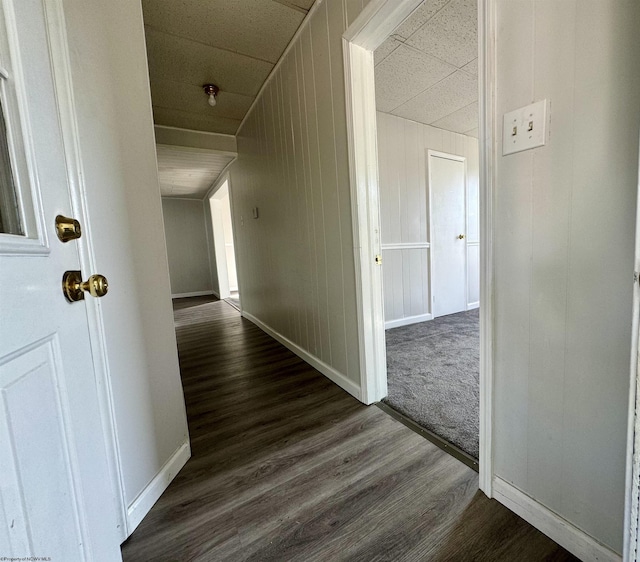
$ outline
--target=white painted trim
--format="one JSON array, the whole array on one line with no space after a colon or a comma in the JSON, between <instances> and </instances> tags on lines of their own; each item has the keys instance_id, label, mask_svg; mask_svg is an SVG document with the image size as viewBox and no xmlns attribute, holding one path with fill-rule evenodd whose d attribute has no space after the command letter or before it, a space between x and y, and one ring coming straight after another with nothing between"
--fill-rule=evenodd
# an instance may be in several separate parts
<instances>
[{"instance_id":1,"label":"white painted trim","mask_svg":"<svg viewBox=\"0 0 640 562\"><path fill-rule=\"evenodd\" d=\"M309 352L271 328L254 316L243 310L242 316L250 321L270 336L286 347L307 363L313 367L332 381L357 399L361 401L360 390L358 386L344 375Z\"/></svg>"},{"instance_id":2,"label":"white painted trim","mask_svg":"<svg viewBox=\"0 0 640 562\"><path fill-rule=\"evenodd\" d=\"M356 19L343 35L346 42L354 44L368 51L372 52L386 40L400 23L404 21L422 2L422 0L370 0Z\"/></svg>"},{"instance_id":3,"label":"white painted trim","mask_svg":"<svg viewBox=\"0 0 640 562\"><path fill-rule=\"evenodd\" d=\"M129 535L135 530L176 476L184 466L191 456L191 452L189 439L179 446L148 485L144 488L127 509L127 514Z\"/></svg>"},{"instance_id":4,"label":"white painted trim","mask_svg":"<svg viewBox=\"0 0 640 562\"><path fill-rule=\"evenodd\" d=\"M259 90L252 103L241 122L236 132L236 137L239 135L249 116L260 99L265 89L272 79L282 63L286 56L309 23L313 15L323 0L316 0L309 10L283 52Z\"/></svg>"},{"instance_id":5,"label":"white painted trim","mask_svg":"<svg viewBox=\"0 0 640 562\"><path fill-rule=\"evenodd\" d=\"M493 191L495 168L494 140L496 136L495 83L495 66L496 48L495 44L496 14L496 0L479 0L478 7L479 70L478 76L479 96L479 167L480 233L480 300L482 304L480 311L480 379L479 444L479 487L488 497L492 497L493 469L493 319L494 314L493 293Z\"/></svg>"},{"instance_id":6,"label":"white painted trim","mask_svg":"<svg viewBox=\"0 0 640 562\"><path fill-rule=\"evenodd\" d=\"M215 137L223 137L229 139L236 139L236 135L219 133L214 132L197 130L170 126L159 125L155 124L153 129L162 129L179 131L189 133L195 133L199 135L205 135Z\"/></svg>"},{"instance_id":7,"label":"white painted trim","mask_svg":"<svg viewBox=\"0 0 640 562\"><path fill-rule=\"evenodd\" d=\"M429 242L419 243L400 243L382 244L381 247L382 250L394 250L417 249L429 249L431 245Z\"/></svg>"},{"instance_id":8,"label":"white painted trim","mask_svg":"<svg viewBox=\"0 0 640 562\"><path fill-rule=\"evenodd\" d=\"M422 0L371 0L343 36L343 47L346 89L346 101L355 264L356 297L361 371L362 398L365 403L379 399L386 393L386 360L384 346L384 324L381 275L373 266L374 257L380 250L379 234L376 117L372 53L405 18L420 4ZM495 0L482 0L478 3L479 21L479 88L480 120L479 124L480 166L480 292L482 305L480 316L481 347L480 382L480 488L491 498L493 470L492 418L493 369L493 298L492 220L494 159L493 146L495 123L494 91L495 85Z\"/></svg>"},{"instance_id":9,"label":"white painted trim","mask_svg":"<svg viewBox=\"0 0 640 562\"><path fill-rule=\"evenodd\" d=\"M467 310L470 310L475 309L480 307L480 302L478 301L474 302L472 302L467 304Z\"/></svg>"},{"instance_id":10,"label":"white painted trim","mask_svg":"<svg viewBox=\"0 0 640 562\"><path fill-rule=\"evenodd\" d=\"M172 299L182 298L195 297L200 296L215 295L214 290L210 290L198 291L185 293L173 294L171 296Z\"/></svg>"},{"instance_id":11,"label":"white painted trim","mask_svg":"<svg viewBox=\"0 0 640 562\"><path fill-rule=\"evenodd\" d=\"M236 269L237 291L239 295L242 295L242 282L241 263L238 257L238 248L239 248L237 232L237 227L235 221L235 212L233 192L233 184L231 174L227 173L227 177L231 218L231 219L234 253L234 257ZM242 314L243 308L242 299L240 298L239 310Z\"/></svg>"},{"instance_id":12,"label":"white painted trim","mask_svg":"<svg viewBox=\"0 0 640 562\"><path fill-rule=\"evenodd\" d=\"M234 159L238 156L236 151L223 150L212 148L208 148L194 147L163 143L156 143L156 147L169 148L176 151L194 154L202 154L206 155L213 154L234 157ZM224 170L220 172L222 174ZM228 163L225 168L229 165Z\"/></svg>"},{"instance_id":13,"label":"white painted trim","mask_svg":"<svg viewBox=\"0 0 640 562\"><path fill-rule=\"evenodd\" d=\"M232 164L237 160L237 156L224 168L208 190L203 199L203 201L208 201L220 188L224 183L228 181L230 185L230 169Z\"/></svg>"},{"instance_id":14,"label":"white painted trim","mask_svg":"<svg viewBox=\"0 0 640 562\"><path fill-rule=\"evenodd\" d=\"M628 411L625 488L625 500L623 553L625 562L631 562L637 559L639 543L640 505L640 422L638 418L640 413L640 394L638 390L640 383L640 376L638 356L640 349L640 233L640 168L637 189L639 194L636 212L636 227L634 277L632 316L632 325Z\"/></svg>"},{"instance_id":15,"label":"white painted trim","mask_svg":"<svg viewBox=\"0 0 640 562\"><path fill-rule=\"evenodd\" d=\"M64 10L61 0L45 0L43 4L49 32L49 41L54 82L71 200L71 215L83 225L83 235L76 243L78 249L81 271L97 271L95 252L92 241L93 235L86 196L85 178L73 87ZM107 356L106 336L100 299L87 299L85 303L95 378L98 382L97 389L111 484L114 493L117 531L122 541L129 535L125 490L122 472L122 463L116 427L116 417L109 363Z\"/></svg>"},{"instance_id":16,"label":"white painted trim","mask_svg":"<svg viewBox=\"0 0 640 562\"><path fill-rule=\"evenodd\" d=\"M17 235L5 233L0 233L0 255L29 256L48 255L50 251L46 225L48 218L44 216L44 212L41 199L42 183L46 179L39 176L35 150L31 114L27 100L31 94L26 88L24 75L25 69L22 59L16 19L13 2L3 1L4 21L0 21L3 30L0 36L6 38L6 44L1 47L9 49L4 62L10 65L9 71L13 80L2 80L0 87L0 98L4 107L4 116L10 165L13 176L17 207L24 235Z\"/></svg>"},{"instance_id":17,"label":"white painted trim","mask_svg":"<svg viewBox=\"0 0 640 562\"><path fill-rule=\"evenodd\" d=\"M409 325L432 320L433 318L431 313L419 315L406 317L394 320L385 321L385 330Z\"/></svg>"},{"instance_id":18,"label":"white painted trim","mask_svg":"<svg viewBox=\"0 0 640 562\"><path fill-rule=\"evenodd\" d=\"M620 562L622 557L569 522L501 478L495 477L493 483L493 490L494 498L542 532L584 562Z\"/></svg>"}]
</instances>

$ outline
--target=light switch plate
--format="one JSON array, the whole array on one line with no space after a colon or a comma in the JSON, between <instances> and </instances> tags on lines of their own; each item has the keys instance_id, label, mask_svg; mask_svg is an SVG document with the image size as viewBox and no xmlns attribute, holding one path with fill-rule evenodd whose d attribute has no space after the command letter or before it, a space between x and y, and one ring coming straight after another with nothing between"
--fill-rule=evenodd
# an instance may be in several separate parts
<instances>
[{"instance_id":1,"label":"light switch plate","mask_svg":"<svg viewBox=\"0 0 640 562\"><path fill-rule=\"evenodd\" d=\"M524 107L504 114L503 123L503 156L514 153L539 147L545 145L546 141L547 127L547 101L546 99Z\"/></svg>"}]
</instances>

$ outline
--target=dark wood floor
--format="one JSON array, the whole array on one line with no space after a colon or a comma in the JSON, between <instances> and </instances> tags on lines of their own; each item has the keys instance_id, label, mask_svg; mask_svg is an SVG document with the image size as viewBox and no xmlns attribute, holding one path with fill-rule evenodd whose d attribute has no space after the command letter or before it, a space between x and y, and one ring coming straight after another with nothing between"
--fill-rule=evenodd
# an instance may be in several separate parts
<instances>
[{"instance_id":1,"label":"dark wood floor","mask_svg":"<svg viewBox=\"0 0 640 562\"><path fill-rule=\"evenodd\" d=\"M365 407L245 319L231 305L204 297L175 301L176 326L192 449L192 458L122 548L124 561L339 561L343 560L464 561L555 561L576 560L537 530L477 490L477 474L376 407Z\"/></svg>"}]
</instances>

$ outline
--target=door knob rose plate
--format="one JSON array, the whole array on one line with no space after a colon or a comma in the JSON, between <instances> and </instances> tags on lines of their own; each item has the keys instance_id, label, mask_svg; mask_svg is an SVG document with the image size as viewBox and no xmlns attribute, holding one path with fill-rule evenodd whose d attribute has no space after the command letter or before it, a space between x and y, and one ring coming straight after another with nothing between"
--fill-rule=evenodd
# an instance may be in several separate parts
<instances>
[{"instance_id":1,"label":"door knob rose plate","mask_svg":"<svg viewBox=\"0 0 640 562\"><path fill-rule=\"evenodd\" d=\"M83 283L81 271L73 270L64 272L62 283L62 287L65 298L70 302L77 302L85 299L85 292L96 298L102 297L108 293L108 281L103 275L97 274L92 275Z\"/></svg>"}]
</instances>

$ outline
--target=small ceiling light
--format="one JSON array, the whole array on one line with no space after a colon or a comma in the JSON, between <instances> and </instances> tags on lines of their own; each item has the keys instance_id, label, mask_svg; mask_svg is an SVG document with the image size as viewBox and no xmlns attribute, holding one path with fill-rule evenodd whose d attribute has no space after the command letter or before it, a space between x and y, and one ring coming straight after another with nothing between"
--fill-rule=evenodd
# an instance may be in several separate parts
<instances>
[{"instance_id":1,"label":"small ceiling light","mask_svg":"<svg viewBox=\"0 0 640 562\"><path fill-rule=\"evenodd\" d=\"M212 84L204 84L203 87L204 91L209 97L208 102L210 106L215 107L217 102L216 98L219 91L219 89L216 85Z\"/></svg>"}]
</instances>

